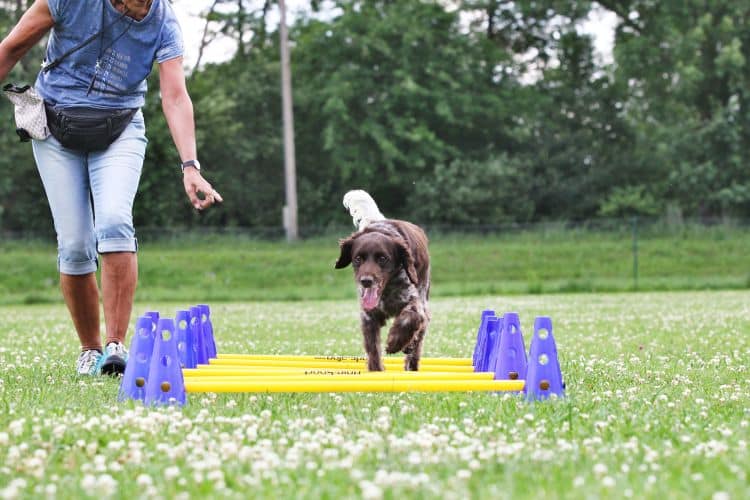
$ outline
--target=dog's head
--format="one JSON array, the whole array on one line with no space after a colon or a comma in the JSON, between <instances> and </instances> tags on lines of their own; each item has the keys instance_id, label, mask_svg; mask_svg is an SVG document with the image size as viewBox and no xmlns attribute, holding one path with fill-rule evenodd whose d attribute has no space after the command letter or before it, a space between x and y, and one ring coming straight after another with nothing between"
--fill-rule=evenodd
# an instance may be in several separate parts
<instances>
[{"instance_id":1,"label":"dog's head","mask_svg":"<svg viewBox=\"0 0 750 500\"><path fill-rule=\"evenodd\" d=\"M340 269L352 264L354 271L355 281L358 285L361 306L365 311L369 311L377 307L382 293L390 280L404 269L412 283L416 285L418 281L413 256L404 239L387 235L374 232L359 232L340 242L340 255L335 267Z\"/></svg>"}]
</instances>

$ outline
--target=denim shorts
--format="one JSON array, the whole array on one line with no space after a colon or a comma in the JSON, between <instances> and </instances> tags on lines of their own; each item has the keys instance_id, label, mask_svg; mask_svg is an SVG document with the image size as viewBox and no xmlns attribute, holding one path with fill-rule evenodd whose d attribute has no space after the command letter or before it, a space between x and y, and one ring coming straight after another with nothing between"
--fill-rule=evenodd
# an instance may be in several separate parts
<instances>
[{"instance_id":1,"label":"denim shorts","mask_svg":"<svg viewBox=\"0 0 750 500\"><path fill-rule=\"evenodd\" d=\"M58 242L58 268L61 273L75 275L87 274L96 271L98 263L97 257L98 253L125 252L137 252L137 244L133 224L132 209L140 178L147 144L143 114L138 111L124 132L106 150L87 153L65 148L52 136L42 141L33 140L33 151L39 173L50 205Z\"/></svg>"}]
</instances>

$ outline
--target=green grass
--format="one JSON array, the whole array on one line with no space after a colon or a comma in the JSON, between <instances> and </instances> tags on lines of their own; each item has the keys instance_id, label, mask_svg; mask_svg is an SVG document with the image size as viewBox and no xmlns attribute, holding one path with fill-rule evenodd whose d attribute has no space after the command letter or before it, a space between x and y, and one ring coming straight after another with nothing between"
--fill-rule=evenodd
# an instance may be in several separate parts
<instances>
[{"instance_id":1,"label":"green grass","mask_svg":"<svg viewBox=\"0 0 750 500\"><path fill-rule=\"evenodd\" d=\"M476 393L424 394L356 394L190 395L186 408L150 410L135 402L116 403L117 381L103 378L79 380L72 375L77 347L68 315L62 305L4 306L0 314L0 497L135 497L396 498L749 498L750 428L750 291L531 295L437 298L432 302L433 322L424 348L427 356L470 356L482 308L519 312L527 341L534 315L551 315L567 392L565 400L529 404L516 397ZM212 317L221 352L307 354L362 354L356 305L352 298L339 301L222 303L214 305ZM140 300L136 312L157 308L164 315L197 301L168 303Z\"/></svg>"},{"instance_id":2,"label":"green grass","mask_svg":"<svg viewBox=\"0 0 750 500\"><path fill-rule=\"evenodd\" d=\"M292 245L223 235L187 238L173 242L142 242L139 258L141 274L138 296L139 300L194 301L296 300L345 299L353 295L351 270L334 270L333 265L338 256L337 237L313 239ZM631 232L547 231L536 231L489 235L485 237L433 235L431 243L433 297L449 297L488 294L525 294L632 291L635 287ZM749 289L750 282L750 233L747 229L721 227L660 231L652 228L639 237L637 289L644 290ZM60 302L54 245L40 243L0 242L0 303L9 304Z\"/></svg>"}]
</instances>

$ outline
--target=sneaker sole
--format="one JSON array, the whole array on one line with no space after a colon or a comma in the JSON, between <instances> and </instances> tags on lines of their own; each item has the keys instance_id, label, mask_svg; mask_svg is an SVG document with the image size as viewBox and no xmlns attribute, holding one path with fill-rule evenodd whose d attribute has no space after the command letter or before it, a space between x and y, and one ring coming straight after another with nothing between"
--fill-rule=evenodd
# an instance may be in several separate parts
<instances>
[{"instance_id":1,"label":"sneaker sole","mask_svg":"<svg viewBox=\"0 0 750 500\"><path fill-rule=\"evenodd\" d=\"M103 375L114 376L121 375L125 372L126 362L121 357L112 355L114 356L109 356L107 360L102 364L101 368L101 372Z\"/></svg>"}]
</instances>

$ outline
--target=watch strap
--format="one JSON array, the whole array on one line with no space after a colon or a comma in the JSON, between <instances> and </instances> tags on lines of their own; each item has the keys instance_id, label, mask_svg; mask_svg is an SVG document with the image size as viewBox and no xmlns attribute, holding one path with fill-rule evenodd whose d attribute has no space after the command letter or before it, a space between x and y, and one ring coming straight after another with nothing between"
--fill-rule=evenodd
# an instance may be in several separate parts
<instances>
[{"instance_id":1,"label":"watch strap","mask_svg":"<svg viewBox=\"0 0 750 500\"><path fill-rule=\"evenodd\" d=\"M180 164L181 168L182 171L183 169L183 172L186 167L195 167L199 172L201 168L199 163L198 160L188 160L186 161L185 161Z\"/></svg>"}]
</instances>

